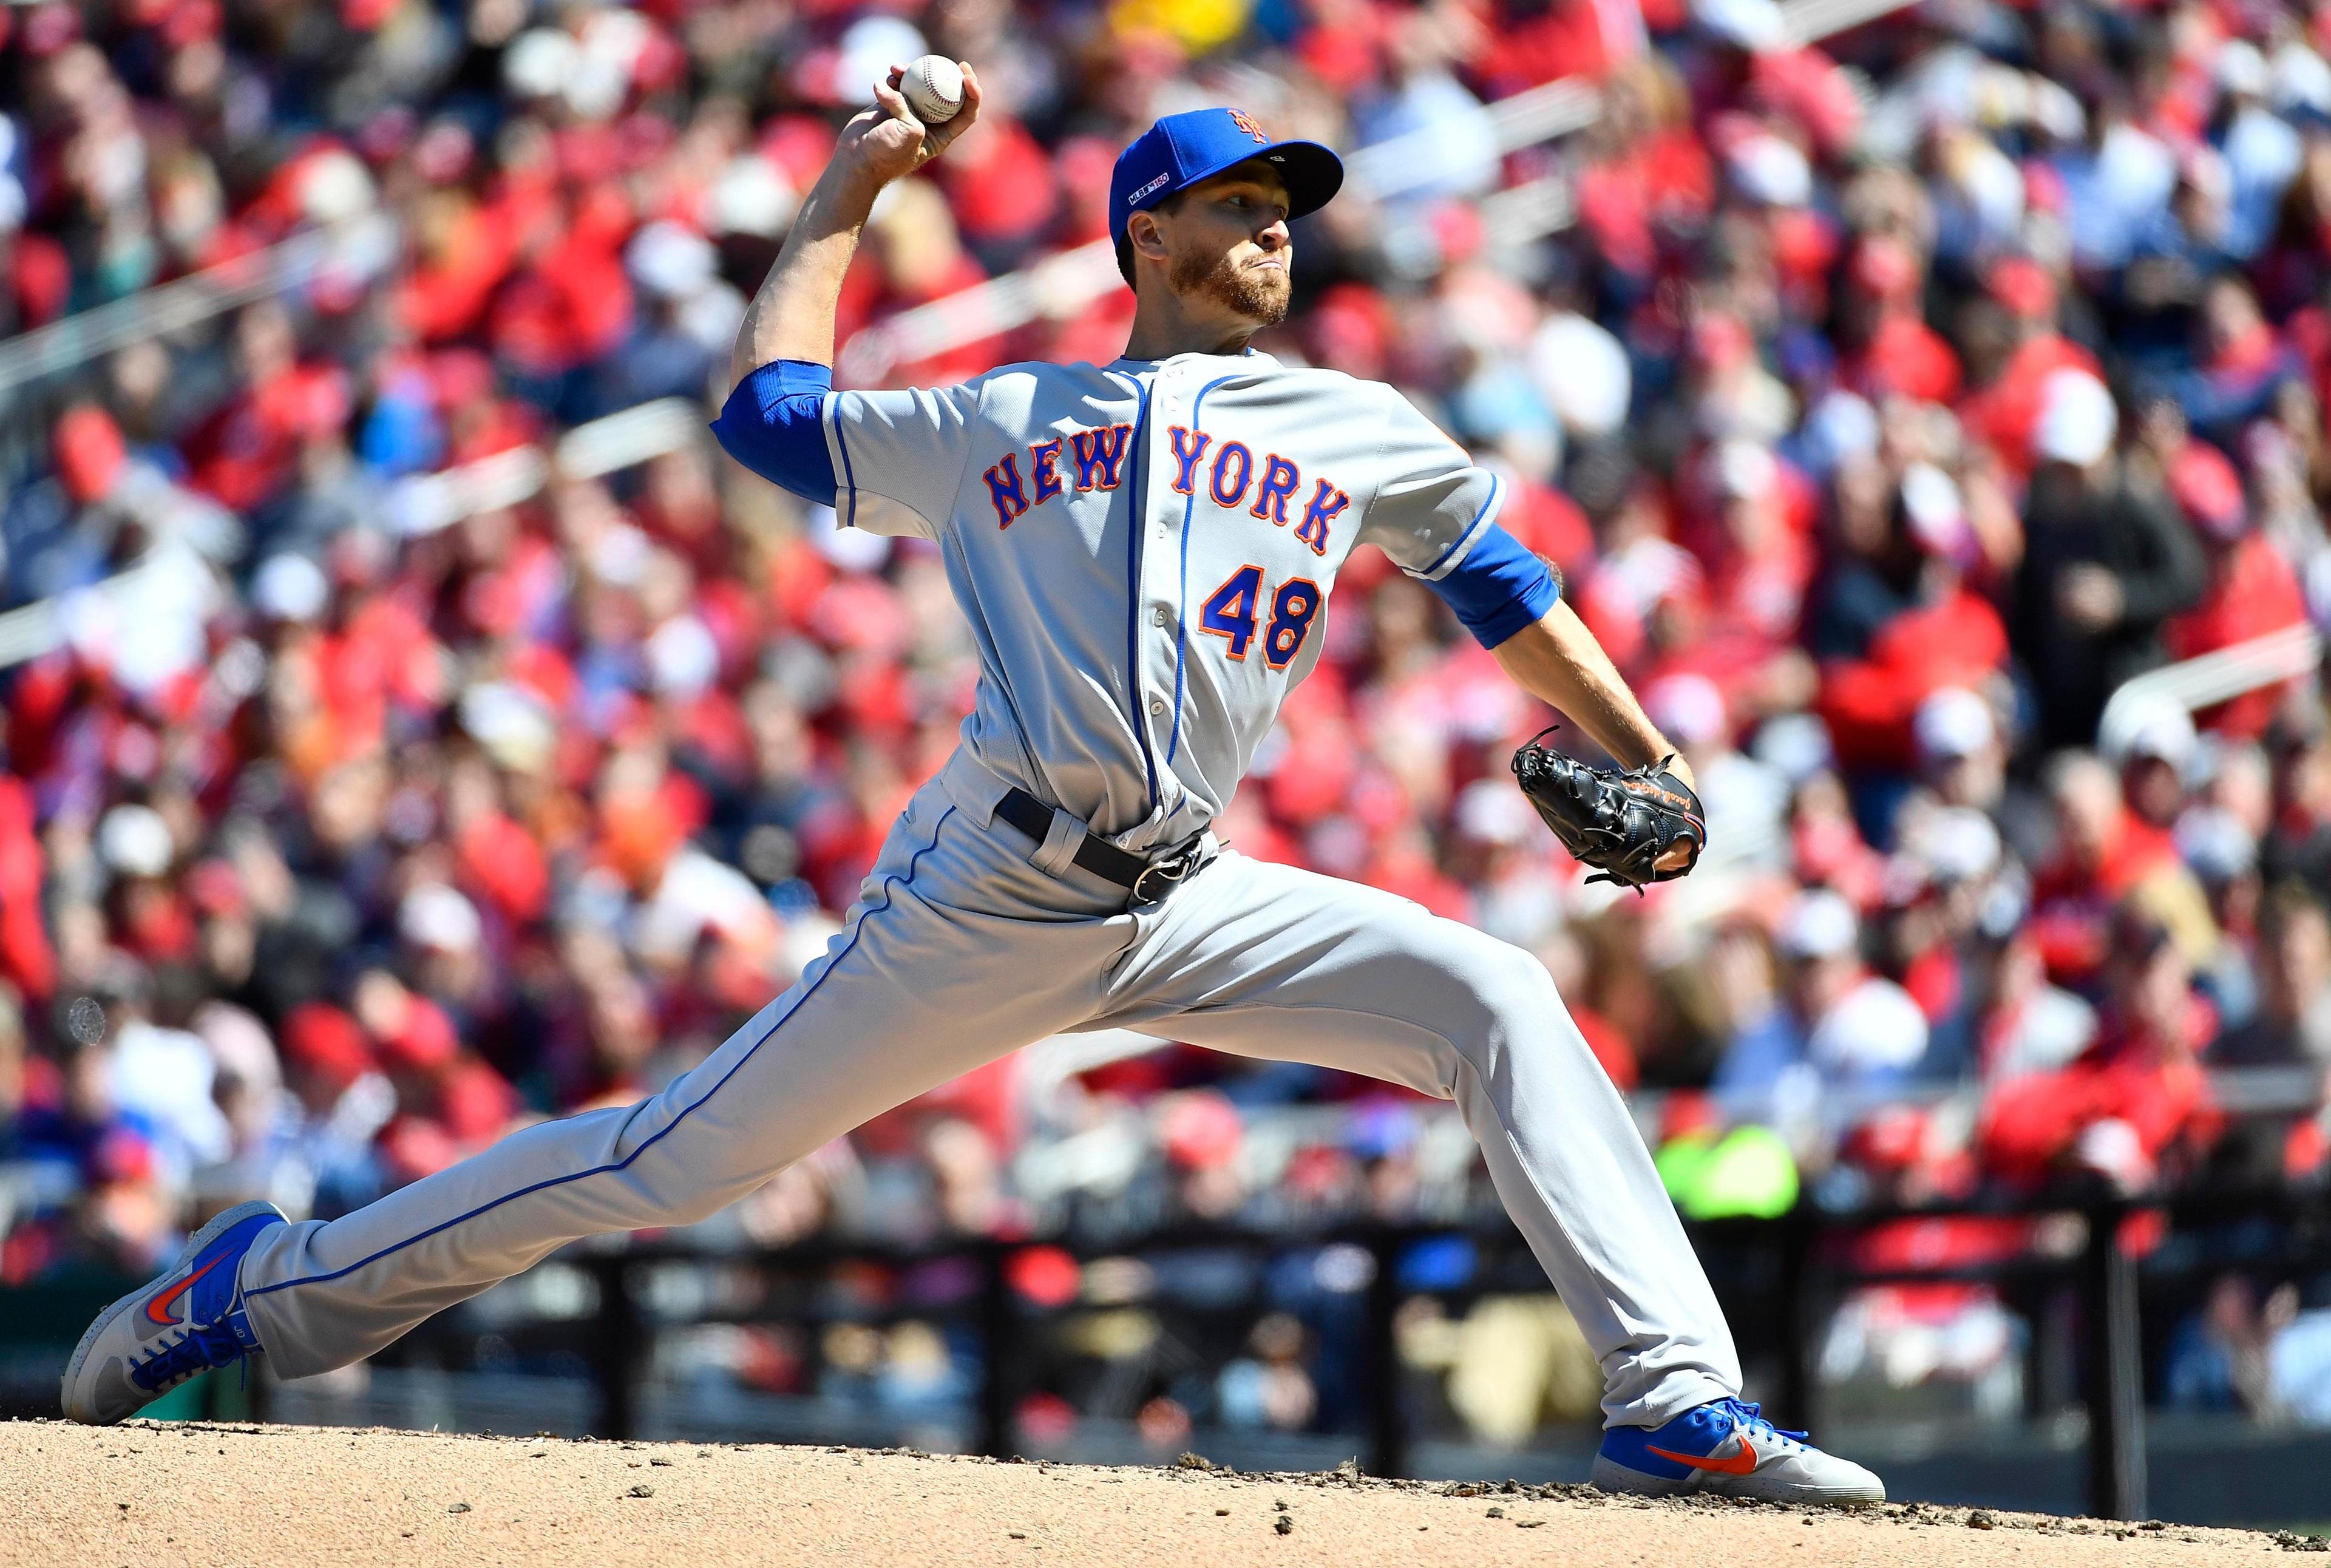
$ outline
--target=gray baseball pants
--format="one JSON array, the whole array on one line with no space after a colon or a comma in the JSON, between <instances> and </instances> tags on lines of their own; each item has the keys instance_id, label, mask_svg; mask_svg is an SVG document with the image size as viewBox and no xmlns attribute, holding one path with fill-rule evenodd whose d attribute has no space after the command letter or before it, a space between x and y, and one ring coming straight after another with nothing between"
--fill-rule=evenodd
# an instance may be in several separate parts
<instances>
[{"instance_id":1,"label":"gray baseball pants","mask_svg":"<svg viewBox=\"0 0 2331 1568\"><path fill-rule=\"evenodd\" d=\"M1607 1422L1649 1427L1741 1388L1736 1354L1716 1300L1628 1113L1535 957L1389 893L1223 851L1158 905L1127 913L1123 890L1068 863L1074 823L1062 813L1035 865L1026 838L991 815L1002 783L962 756L917 794L891 833L844 929L804 975L700 1064L642 1103L538 1125L343 1218L275 1227L253 1244L241 1269L248 1315L271 1364L281 1376L309 1375L376 1353L426 1317L529 1267L567 1242L595 1234L693 1223L747 1194L781 1168L881 1112L1029 1041L1084 1028L1149 1028L1224 1052L1344 1069L1454 1100L1482 1148L1498 1194L1601 1361Z\"/></svg>"}]
</instances>

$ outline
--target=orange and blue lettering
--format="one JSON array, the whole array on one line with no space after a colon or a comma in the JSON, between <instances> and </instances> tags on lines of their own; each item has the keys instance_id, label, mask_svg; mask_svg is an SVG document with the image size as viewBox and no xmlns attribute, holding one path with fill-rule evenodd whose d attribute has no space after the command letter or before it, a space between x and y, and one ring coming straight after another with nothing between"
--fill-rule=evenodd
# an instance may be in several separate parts
<instances>
[{"instance_id":1,"label":"orange and blue lettering","mask_svg":"<svg viewBox=\"0 0 2331 1568\"><path fill-rule=\"evenodd\" d=\"M1262 478L1251 515L1258 518L1267 518L1280 527L1288 525L1287 505L1300 484L1299 471L1295 464L1275 453L1268 456Z\"/></svg>"},{"instance_id":2,"label":"orange and blue lettering","mask_svg":"<svg viewBox=\"0 0 2331 1568\"><path fill-rule=\"evenodd\" d=\"M999 522L999 529L1006 528L1028 509L1029 505L1016 464L1016 453L1006 453L998 465L987 469L984 475Z\"/></svg>"},{"instance_id":3,"label":"orange and blue lettering","mask_svg":"<svg viewBox=\"0 0 2331 1568\"><path fill-rule=\"evenodd\" d=\"M1169 427L1169 440L1178 470L1171 487L1175 493L1189 495L1193 493L1195 467L1203 458L1211 442L1211 434L1202 430L1194 432L1176 425Z\"/></svg>"},{"instance_id":4,"label":"orange and blue lettering","mask_svg":"<svg viewBox=\"0 0 2331 1568\"><path fill-rule=\"evenodd\" d=\"M1130 424L1116 424L1106 427L1075 432L1070 436L1079 491L1111 490L1118 487L1131 429Z\"/></svg>"},{"instance_id":5,"label":"orange and blue lettering","mask_svg":"<svg viewBox=\"0 0 2331 1568\"><path fill-rule=\"evenodd\" d=\"M1227 657L1235 663L1243 660L1257 632L1257 609L1262 588L1262 574L1261 566L1248 563L1238 569L1203 603L1198 625L1203 632L1222 636L1228 641Z\"/></svg>"},{"instance_id":6,"label":"orange and blue lettering","mask_svg":"<svg viewBox=\"0 0 2331 1568\"><path fill-rule=\"evenodd\" d=\"M1310 546L1316 554L1325 555L1329 525L1347 508L1350 503L1348 495L1332 486L1324 479L1318 481L1296 531L1296 537Z\"/></svg>"},{"instance_id":7,"label":"orange and blue lettering","mask_svg":"<svg viewBox=\"0 0 2331 1568\"><path fill-rule=\"evenodd\" d=\"M1251 451L1242 442L1226 442L1219 451L1213 463L1210 483L1210 493L1216 503L1225 508L1236 507L1242 499L1251 476L1252 460Z\"/></svg>"},{"instance_id":8,"label":"orange and blue lettering","mask_svg":"<svg viewBox=\"0 0 2331 1568\"><path fill-rule=\"evenodd\" d=\"M1057 471L1057 464L1062 453L1063 443L1059 438L1051 441L1033 444L1030 447L1033 484L1032 504L1040 504L1063 493L1063 482Z\"/></svg>"},{"instance_id":9,"label":"orange and blue lettering","mask_svg":"<svg viewBox=\"0 0 2331 1568\"><path fill-rule=\"evenodd\" d=\"M1273 670L1282 670L1294 658L1305 641L1323 602L1317 584L1308 579L1292 578L1282 583L1273 597L1270 620L1265 633L1266 661Z\"/></svg>"}]
</instances>

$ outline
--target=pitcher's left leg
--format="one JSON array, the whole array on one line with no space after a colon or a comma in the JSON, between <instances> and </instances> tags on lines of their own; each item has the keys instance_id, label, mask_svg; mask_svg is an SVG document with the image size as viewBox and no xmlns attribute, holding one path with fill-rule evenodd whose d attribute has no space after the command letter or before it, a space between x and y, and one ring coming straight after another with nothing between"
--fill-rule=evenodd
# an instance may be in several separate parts
<instances>
[{"instance_id":1,"label":"pitcher's left leg","mask_svg":"<svg viewBox=\"0 0 2331 1568\"><path fill-rule=\"evenodd\" d=\"M1877 1478L1773 1430L1739 1401L1738 1358L1717 1303L1625 1105L1587 1047L1542 965L1530 955L1385 892L1225 852L1152 914L1110 979L1109 1023L1159 1026L1181 1040L1228 1051L1354 1070L1453 1100L1478 1140L1499 1196L1597 1354L1605 1380L1606 1452L1667 1433L1683 1460L1643 1459L1642 1487L1598 1465L1598 1478L1639 1489L1757 1491L1806 1500L1866 1498ZM1759 1444L1761 1481L1750 1487L1736 1455Z\"/></svg>"}]
</instances>

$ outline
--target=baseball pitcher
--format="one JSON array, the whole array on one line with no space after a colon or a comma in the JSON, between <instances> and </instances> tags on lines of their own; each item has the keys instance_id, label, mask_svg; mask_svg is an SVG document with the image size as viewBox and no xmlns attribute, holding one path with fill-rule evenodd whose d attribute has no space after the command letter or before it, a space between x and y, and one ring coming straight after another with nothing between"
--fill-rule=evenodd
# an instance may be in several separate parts
<instances>
[{"instance_id":1,"label":"baseball pitcher","mask_svg":"<svg viewBox=\"0 0 2331 1568\"><path fill-rule=\"evenodd\" d=\"M96 1321L64 1373L63 1409L81 1421L114 1422L191 1375L263 1351L281 1376L307 1376L371 1355L423 1319L588 1235L699 1221L867 1118L1019 1046L1062 1031L1127 1026L1234 1053L1350 1069L1456 1102L1504 1202L1601 1360L1607 1431L1593 1475L1605 1487L1652 1494L1701 1489L1810 1503L1881 1501L1878 1477L1775 1429L1746 1402L1728 1328L1627 1112L1535 957L1386 892L1243 856L1212 832L1288 694L1320 658L1327 600L1349 552L1368 542L1438 594L1519 686L1558 708L1631 773L1529 763L1522 782L1566 841L1631 885L1687 870L1704 835L1689 777L1542 565L1497 525L1501 484L1387 385L1280 362L1247 345L1289 308L1290 220L1322 207L1344 177L1329 148L1274 138L1235 109L1168 116L1124 149L1109 194L1117 260L1138 302L1125 355L1107 365L1012 364L956 387L865 393L832 389L836 301L871 204L884 186L931 160L977 119L978 84L967 66L964 109L943 125L918 121L890 77L845 131L739 330L733 391L713 430L738 462L860 528L935 542L977 643L982 679L956 753L899 819L842 932L794 984L697 1067L642 1104L538 1125L337 1221L289 1222L269 1204L243 1204L200 1231L171 1269Z\"/></svg>"}]
</instances>

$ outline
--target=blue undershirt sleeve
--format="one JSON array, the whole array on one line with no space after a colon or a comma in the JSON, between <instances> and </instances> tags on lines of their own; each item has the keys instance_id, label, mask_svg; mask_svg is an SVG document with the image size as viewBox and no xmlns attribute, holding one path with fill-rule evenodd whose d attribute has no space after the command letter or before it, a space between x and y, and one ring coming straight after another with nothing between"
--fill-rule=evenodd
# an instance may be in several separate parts
<instances>
[{"instance_id":1,"label":"blue undershirt sleeve","mask_svg":"<svg viewBox=\"0 0 2331 1568\"><path fill-rule=\"evenodd\" d=\"M1437 578L1423 579L1483 647L1493 649L1548 613L1561 596L1560 587L1548 566L1500 526L1491 522L1460 561Z\"/></svg>"},{"instance_id":2,"label":"blue undershirt sleeve","mask_svg":"<svg viewBox=\"0 0 2331 1568\"><path fill-rule=\"evenodd\" d=\"M778 360L755 369L737 384L711 428L723 449L747 469L805 499L829 506L835 504L837 485L823 419L823 402L832 390L831 368L807 361Z\"/></svg>"}]
</instances>

